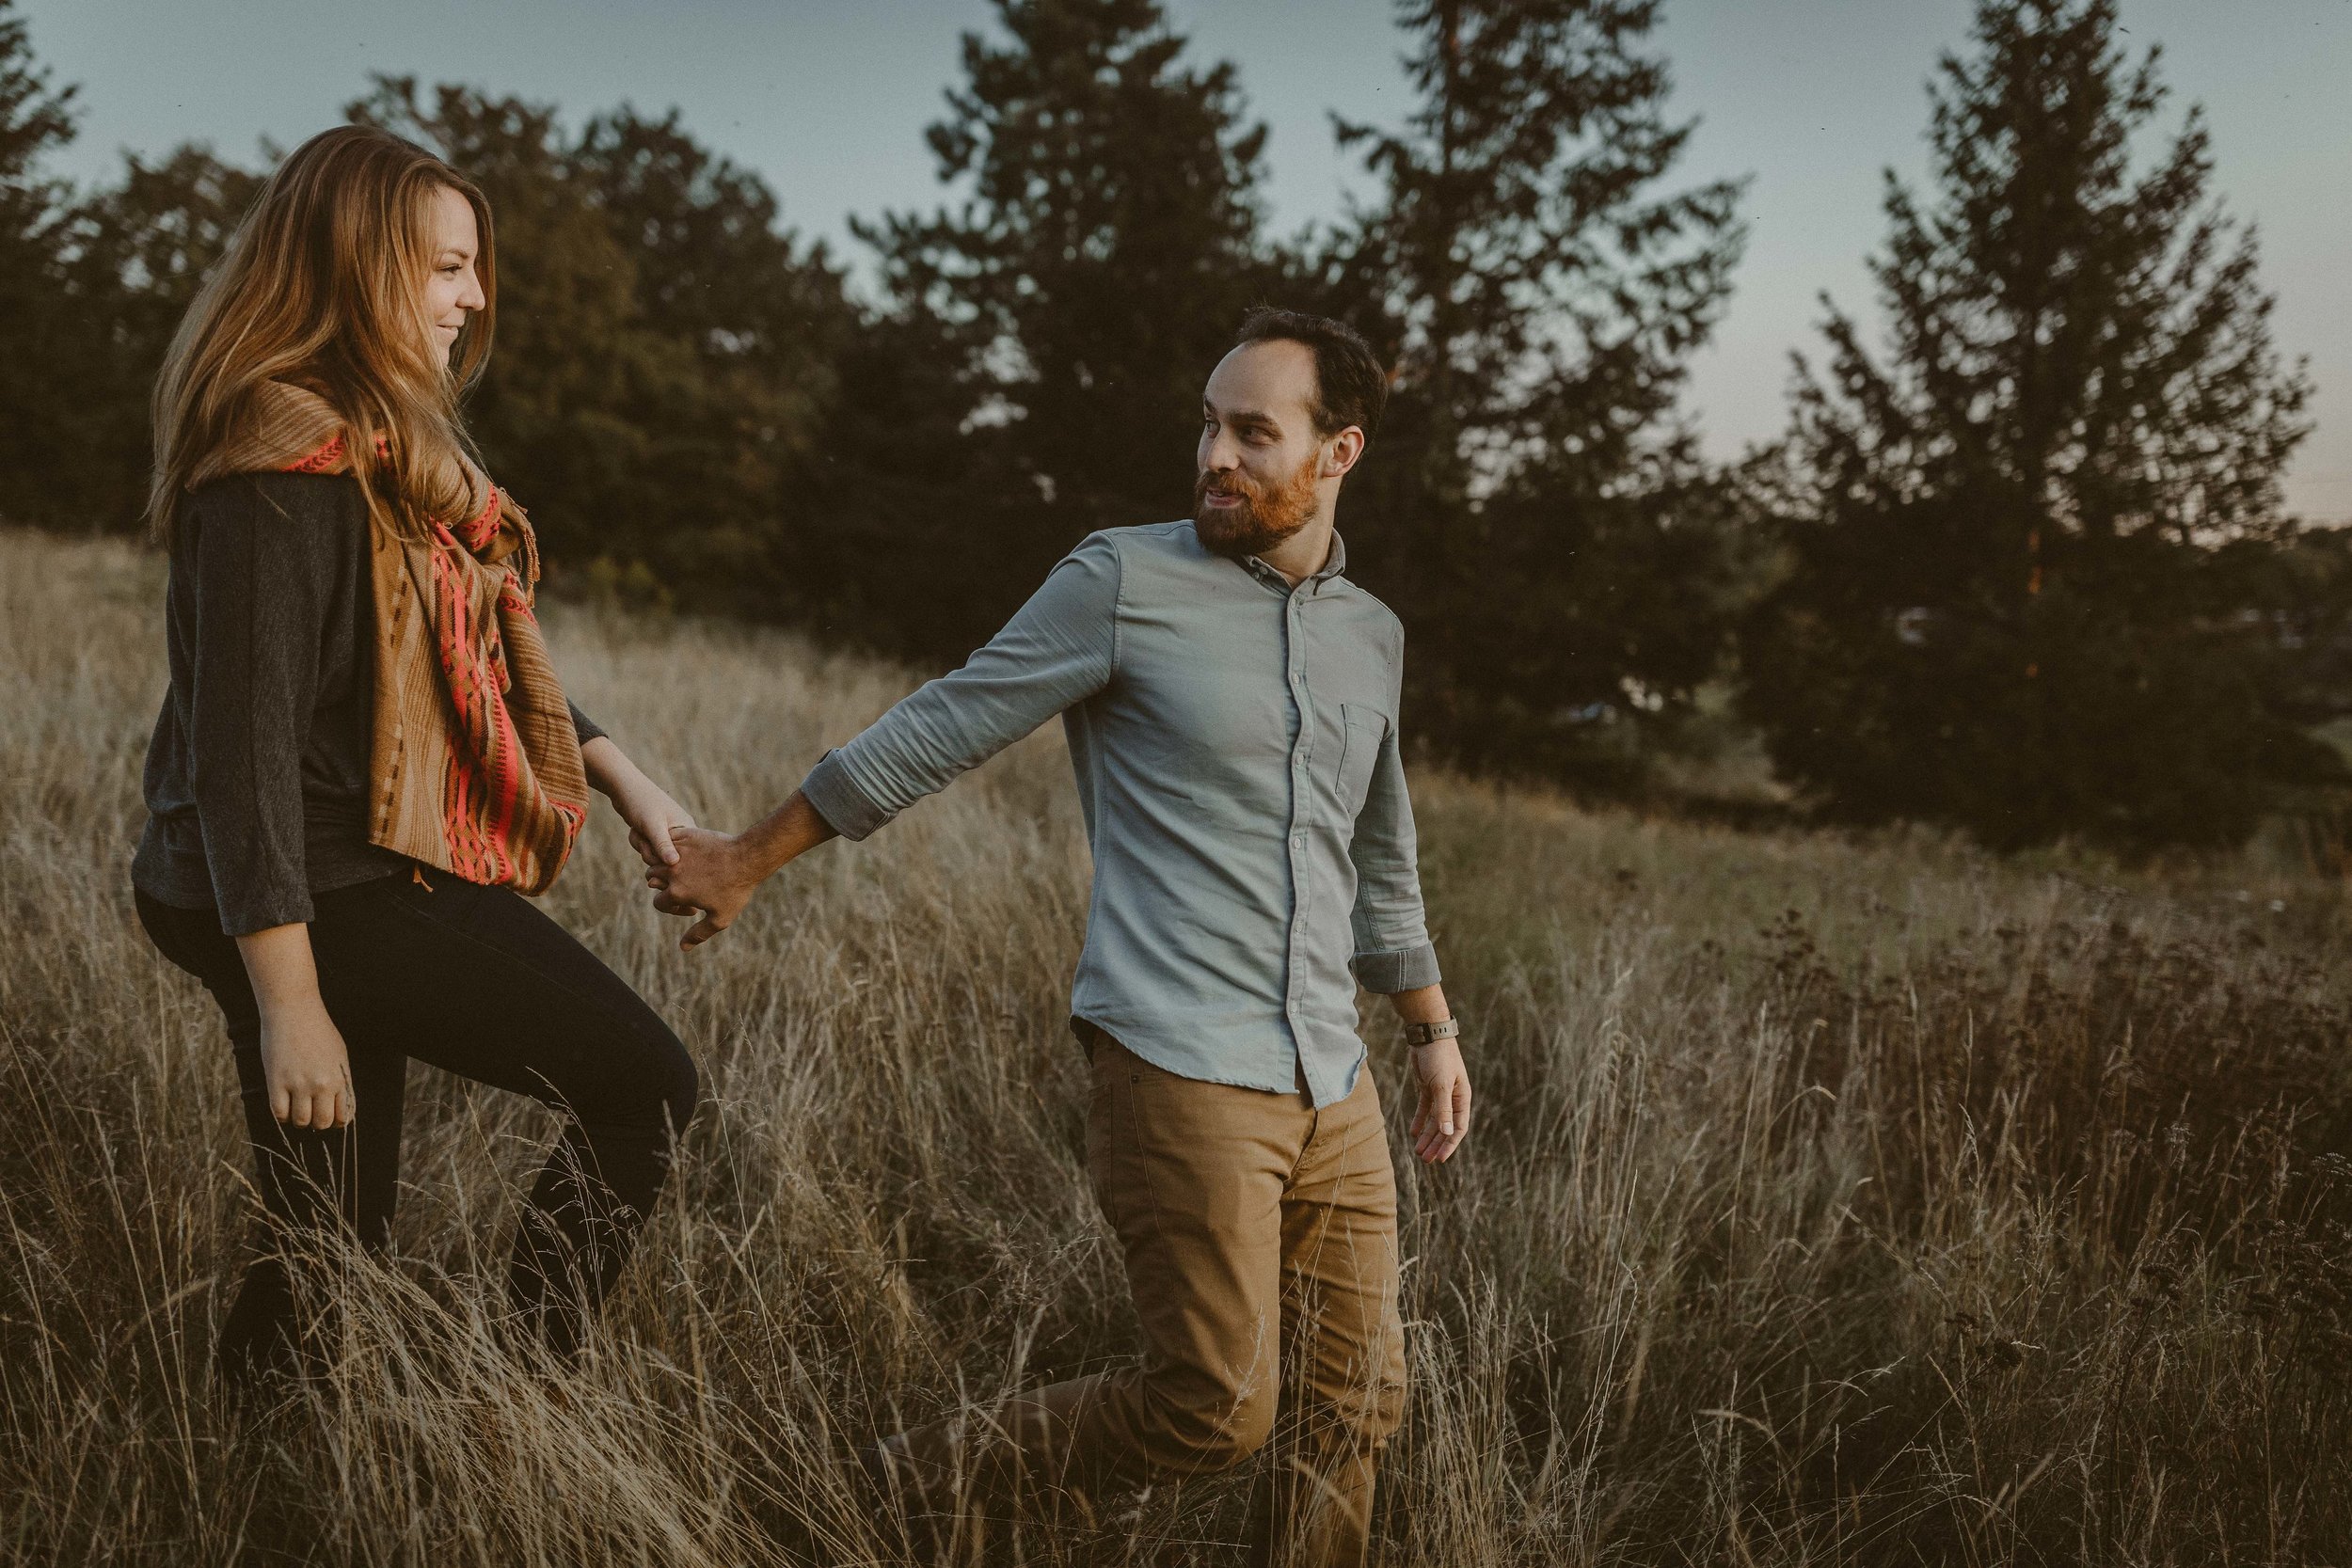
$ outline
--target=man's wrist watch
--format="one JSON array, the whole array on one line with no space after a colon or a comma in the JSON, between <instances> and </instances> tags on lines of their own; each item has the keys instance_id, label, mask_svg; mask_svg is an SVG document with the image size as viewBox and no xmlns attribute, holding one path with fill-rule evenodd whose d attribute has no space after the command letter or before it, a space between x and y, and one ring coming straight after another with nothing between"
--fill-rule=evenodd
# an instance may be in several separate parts
<instances>
[{"instance_id":1,"label":"man's wrist watch","mask_svg":"<svg viewBox=\"0 0 2352 1568\"><path fill-rule=\"evenodd\" d=\"M1416 1047L1426 1046L1438 1040L1455 1037L1461 1034L1458 1020L1450 1017L1434 1022L1412 1022L1406 1025L1405 1034L1409 1046Z\"/></svg>"}]
</instances>

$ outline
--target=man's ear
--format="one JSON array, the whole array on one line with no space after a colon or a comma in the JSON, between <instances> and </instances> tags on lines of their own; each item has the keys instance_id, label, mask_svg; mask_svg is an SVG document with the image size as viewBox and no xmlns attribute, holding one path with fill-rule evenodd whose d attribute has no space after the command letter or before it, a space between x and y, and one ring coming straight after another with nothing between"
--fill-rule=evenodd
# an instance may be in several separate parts
<instances>
[{"instance_id":1,"label":"man's ear","mask_svg":"<svg viewBox=\"0 0 2352 1568\"><path fill-rule=\"evenodd\" d=\"M1341 478L1347 474L1358 463L1365 450L1366 438L1361 428L1350 425L1329 439L1322 467L1322 478Z\"/></svg>"}]
</instances>

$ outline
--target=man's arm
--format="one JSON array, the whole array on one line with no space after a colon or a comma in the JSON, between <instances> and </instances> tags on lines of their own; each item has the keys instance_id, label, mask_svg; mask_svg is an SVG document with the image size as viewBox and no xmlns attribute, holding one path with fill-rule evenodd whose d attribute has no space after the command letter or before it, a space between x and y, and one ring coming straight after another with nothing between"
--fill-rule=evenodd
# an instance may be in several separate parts
<instances>
[{"instance_id":1,"label":"man's arm","mask_svg":"<svg viewBox=\"0 0 2352 1568\"><path fill-rule=\"evenodd\" d=\"M1445 1022L1452 1015L1443 992L1435 947L1429 938L1418 874L1417 838L1394 726L1383 740L1351 840L1350 853L1357 871L1358 890L1351 919L1355 943L1354 971L1366 989L1388 994L1399 1019L1406 1024ZM1430 1164L1448 1160L1468 1134L1472 1093L1457 1038L1447 1037L1411 1048L1410 1057L1418 1090L1416 1112L1409 1130L1418 1157Z\"/></svg>"},{"instance_id":2,"label":"man's arm","mask_svg":"<svg viewBox=\"0 0 2352 1568\"><path fill-rule=\"evenodd\" d=\"M1434 986L1441 979L1436 951L1429 937L1418 872L1417 836L1394 725L1381 739L1363 801L1353 826L1349 851L1357 875L1357 893L1351 914L1354 952L1351 967L1366 989L1392 996Z\"/></svg>"},{"instance_id":3,"label":"man's arm","mask_svg":"<svg viewBox=\"0 0 2352 1568\"><path fill-rule=\"evenodd\" d=\"M731 925L762 881L798 855L835 835L860 840L1056 715L1104 689L1113 675L1120 564L1115 543L1097 533L1063 561L1000 632L955 673L926 684L847 744L824 756L787 802L739 837L684 829L674 835L677 863L648 871L657 908L668 913L701 915L680 944L691 949Z\"/></svg>"}]
</instances>

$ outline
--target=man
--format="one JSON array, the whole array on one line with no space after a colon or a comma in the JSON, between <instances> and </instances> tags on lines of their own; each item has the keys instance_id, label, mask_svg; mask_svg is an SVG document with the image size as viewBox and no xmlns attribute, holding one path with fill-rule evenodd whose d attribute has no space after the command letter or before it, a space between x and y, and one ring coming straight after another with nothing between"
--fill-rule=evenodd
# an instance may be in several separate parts
<instances>
[{"instance_id":1,"label":"man","mask_svg":"<svg viewBox=\"0 0 2352 1568\"><path fill-rule=\"evenodd\" d=\"M1256 1509L1263 1552L1283 1561L1350 1565L1365 1559L1375 1455L1400 1421L1404 1389L1394 1186L1377 1099L1356 1031L1356 982L1389 995L1406 1027L1420 1099L1410 1132L1424 1162L1446 1161L1468 1134L1470 1093L1424 921L1397 727L1403 632L1393 613L1346 578L1334 512L1385 404L1386 375L1363 339L1337 322L1260 309L1206 385L1194 520L1095 533L1066 558L992 642L821 760L788 802L739 838L681 830L677 863L648 876L665 912L701 915L683 942L690 948L728 927L763 879L827 837L860 839L1057 713L1063 718L1094 858L1094 895L1072 1009L1096 1074L1087 1143L1091 1185L1120 1243L1146 1343L1141 1367L1055 1385L1012 1402L982 1433L951 1421L885 1439L868 1458L894 1487L938 1493L961 1477L1019 1474L1082 1486L1235 1466L1272 1436L1279 1455Z\"/></svg>"}]
</instances>

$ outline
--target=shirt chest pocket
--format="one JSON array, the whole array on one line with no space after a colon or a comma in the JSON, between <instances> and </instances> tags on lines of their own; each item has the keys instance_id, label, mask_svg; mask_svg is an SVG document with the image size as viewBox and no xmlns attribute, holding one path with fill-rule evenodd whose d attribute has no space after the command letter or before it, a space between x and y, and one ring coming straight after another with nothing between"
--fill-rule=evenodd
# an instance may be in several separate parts
<instances>
[{"instance_id":1,"label":"shirt chest pocket","mask_svg":"<svg viewBox=\"0 0 2352 1568\"><path fill-rule=\"evenodd\" d=\"M1349 821L1362 809L1390 722L1387 715L1361 704L1343 704L1342 708L1342 743L1335 785L1341 806Z\"/></svg>"}]
</instances>

